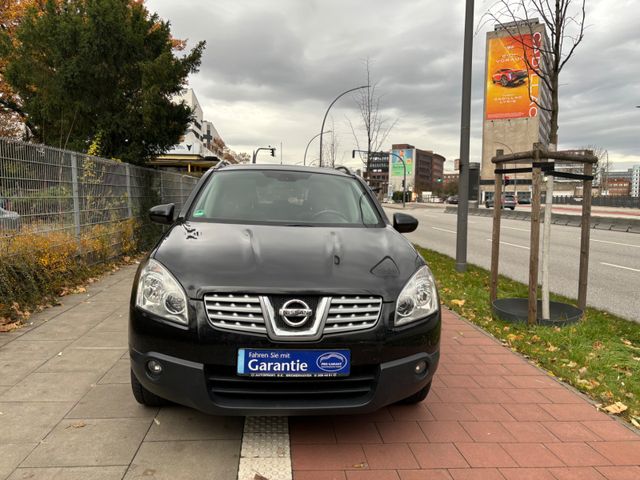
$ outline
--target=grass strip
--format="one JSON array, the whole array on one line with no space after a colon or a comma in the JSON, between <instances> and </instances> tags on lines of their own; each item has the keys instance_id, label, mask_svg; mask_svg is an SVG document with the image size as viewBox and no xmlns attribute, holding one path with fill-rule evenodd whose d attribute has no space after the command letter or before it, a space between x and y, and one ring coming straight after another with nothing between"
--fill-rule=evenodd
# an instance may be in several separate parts
<instances>
[{"instance_id":1,"label":"grass strip","mask_svg":"<svg viewBox=\"0 0 640 480\"><path fill-rule=\"evenodd\" d=\"M552 375L580 390L604 407L619 401L629 408L618 416L638 427L640 423L640 324L629 321L602 310L587 308L582 321L576 324L560 328L508 323L493 317L489 301L490 272L471 264L465 273L456 272L454 259L434 251L416 247L436 276L442 303L463 317L484 329L515 351L519 352ZM501 276L499 283L499 297L528 298L528 285ZM576 305L575 300L553 294L551 299Z\"/></svg>"}]
</instances>

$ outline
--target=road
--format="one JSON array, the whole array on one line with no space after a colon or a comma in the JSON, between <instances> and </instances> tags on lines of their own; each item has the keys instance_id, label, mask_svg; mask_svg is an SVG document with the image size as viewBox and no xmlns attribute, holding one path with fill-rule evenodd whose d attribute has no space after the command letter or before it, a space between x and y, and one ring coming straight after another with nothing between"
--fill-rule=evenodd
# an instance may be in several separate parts
<instances>
[{"instance_id":1,"label":"road","mask_svg":"<svg viewBox=\"0 0 640 480\"><path fill-rule=\"evenodd\" d=\"M599 230L591 230L588 300L590 306L606 310L633 321L640 322L640 237L636 234ZM553 292L577 299L580 233L580 228L553 225L551 238L550 287ZM455 257L456 239L456 214L445 214L443 210L432 208L416 208L405 211L417 218L421 224L416 231L406 235L409 240L421 246ZM502 219L500 258L500 273L524 283L528 283L529 223L524 221ZM468 262L490 269L492 218L470 216L468 230ZM388 215L398 212L398 208L386 208Z\"/></svg>"}]
</instances>

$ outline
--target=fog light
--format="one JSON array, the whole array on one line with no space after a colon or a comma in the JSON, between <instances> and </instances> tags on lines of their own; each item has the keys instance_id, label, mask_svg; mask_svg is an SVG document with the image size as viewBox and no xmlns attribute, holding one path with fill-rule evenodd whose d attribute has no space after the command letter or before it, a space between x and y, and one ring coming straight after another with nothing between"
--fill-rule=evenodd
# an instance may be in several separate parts
<instances>
[{"instance_id":1,"label":"fog light","mask_svg":"<svg viewBox=\"0 0 640 480\"><path fill-rule=\"evenodd\" d=\"M150 360L147 364L147 367L150 373L156 375L160 375L158 374L162 373L163 368L159 361L154 360Z\"/></svg>"},{"instance_id":2,"label":"fog light","mask_svg":"<svg viewBox=\"0 0 640 480\"><path fill-rule=\"evenodd\" d=\"M414 367L414 370L415 374L419 375L423 374L426 370L427 366L426 362L424 360L420 360Z\"/></svg>"}]
</instances>

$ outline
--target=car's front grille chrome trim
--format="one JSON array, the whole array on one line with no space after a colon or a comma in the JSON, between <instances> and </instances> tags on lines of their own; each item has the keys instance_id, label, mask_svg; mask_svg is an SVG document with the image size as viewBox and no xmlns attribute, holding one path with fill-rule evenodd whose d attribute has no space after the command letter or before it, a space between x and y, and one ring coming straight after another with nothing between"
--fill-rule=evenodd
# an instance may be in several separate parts
<instances>
[{"instance_id":1,"label":"car's front grille chrome trim","mask_svg":"<svg viewBox=\"0 0 640 480\"><path fill-rule=\"evenodd\" d=\"M206 294L203 298L208 319L213 326L220 329L266 334L267 332L262 307L258 296L242 294Z\"/></svg>"},{"instance_id":2,"label":"car's front grille chrome trim","mask_svg":"<svg viewBox=\"0 0 640 480\"><path fill-rule=\"evenodd\" d=\"M204 295L205 312L212 326L219 329L269 335L272 340L287 341L309 341L318 340L324 334L332 334L364 330L372 328L378 323L382 308L382 297L363 295L357 295L326 297L320 297L312 319L301 329L284 329L279 327L276 318L277 314L268 295L216 293Z\"/></svg>"},{"instance_id":3,"label":"car's front grille chrome trim","mask_svg":"<svg viewBox=\"0 0 640 480\"><path fill-rule=\"evenodd\" d=\"M378 321L382 307L382 298L374 296L340 296L331 298L330 307L324 329L324 333L338 333L368 329L376 325Z\"/></svg>"}]
</instances>

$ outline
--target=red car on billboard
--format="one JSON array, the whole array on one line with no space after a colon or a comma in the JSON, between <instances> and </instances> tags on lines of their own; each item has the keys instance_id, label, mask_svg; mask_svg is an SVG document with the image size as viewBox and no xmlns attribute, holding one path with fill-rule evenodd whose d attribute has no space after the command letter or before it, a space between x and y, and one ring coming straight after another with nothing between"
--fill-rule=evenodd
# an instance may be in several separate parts
<instances>
[{"instance_id":1,"label":"red car on billboard","mask_svg":"<svg viewBox=\"0 0 640 480\"><path fill-rule=\"evenodd\" d=\"M496 71L492 76L492 80L494 84L499 82L503 87L511 86L515 86L525 82L525 81L528 76L527 70L519 70L508 68L504 68Z\"/></svg>"}]
</instances>

